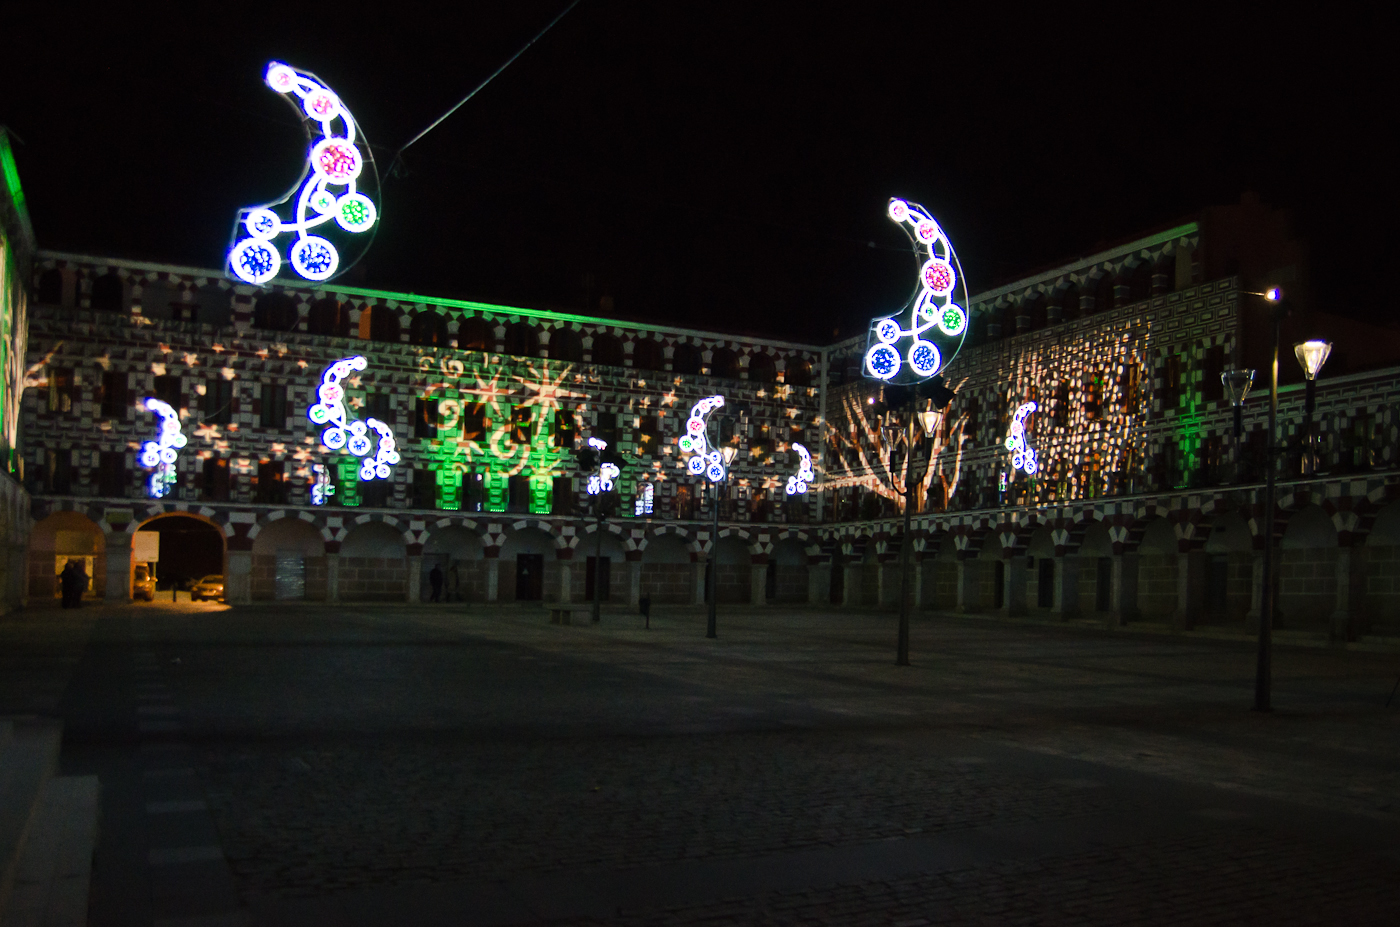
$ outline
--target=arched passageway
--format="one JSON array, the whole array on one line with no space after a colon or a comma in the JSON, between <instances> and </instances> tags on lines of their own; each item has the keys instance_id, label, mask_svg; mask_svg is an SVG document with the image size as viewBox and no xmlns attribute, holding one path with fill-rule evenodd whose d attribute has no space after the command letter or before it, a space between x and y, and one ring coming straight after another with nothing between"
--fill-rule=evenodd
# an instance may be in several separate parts
<instances>
[{"instance_id":1,"label":"arched passageway","mask_svg":"<svg viewBox=\"0 0 1400 927\"><path fill-rule=\"evenodd\" d=\"M1198 620L1213 623L1242 623L1251 606L1253 575L1253 537L1248 524L1243 516L1237 513L1228 513L1218 517L1212 525L1210 535L1204 547L1205 558L1204 599Z\"/></svg>"},{"instance_id":2,"label":"arched passageway","mask_svg":"<svg viewBox=\"0 0 1400 927\"><path fill-rule=\"evenodd\" d=\"M682 538L673 534L661 534L651 538L643 552L641 564L641 591L655 603L688 604L694 601L695 570L687 544Z\"/></svg>"},{"instance_id":3,"label":"arched passageway","mask_svg":"<svg viewBox=\"0 0 1400 927\"><path fill-rule=\"evenodd\" d=\"M324 601L327 596L327 565L323 536L310 523L298 518L284 518L264 525L252 543L251 598L256 601L276 600L289 601L307 600Z\"/></svg>"},{"instance_id":4,"label":"arched passageway","mask_svg":"<svg viewBox=\"0 0 1400 927\"><path fill-rule=\"evenodd\" d=\"M421 601L428 602L431 598L431 571L436 566L443 575L442 598L443 602L482 601L486 598L486 581L483 569L484 549L480 536L464 527L453 526L432 532L423 548L420 591Z\"/></svg>"},{"instance_id":5,"label":"arched passageway","mask_svg":"<svg viewBox=\"0 0 1400 927\"><path fill-rule=\"evenodd\" d=\"M180 513L158 515L139 526L132 544L132 563L147 562L156 578L158 590L187 589L195 582L208 576L222 576L225 571L225 534L218 525L201 517ZM153 534L158 537L158 542L151 544L139 536ZM149 560L149 553L157 553L158 560Z\"/></svg>"},{"instance_id":6,"label":"arched passageway","mask_svg":"<svg viewBox=\"0 0 1400 927\"><path fill-rule=\"evenodd\" d=\"M84 514L73 512L56 512L36 523L31 533L29 549L29 599L34 605L58 600L60 592L57 576L71 560L82 566L88 578L85 597L102 598L106 589L106 542L101 528Z\"/></svg>"},{"instance_id":7,"label":"arched passageway","mask_svg":"<svg viewBox=\"0 0 1400 927\"><path fill-rule=\"evenodd\" d=\"M538 601L545 598L558 599L560 573L552 536L537 528L526 528L509 533L500 550L498 600L502 602L519 601ZM580 545L591 542L586 539Z\"/></svg>"},{"instance_id":8,"label":"arched passageway","mask_svg":"<svg viewBox=\"0 0 1400 927\"><path fill-rule=\"evenodd\" d=\"M1178 546L1175 530L1169 521L1159 517L1150 522L1145 529L1138 549L1137 594L1137 609L1143 620L1164 621L1173 619L1177 612L1178 598L1178 571L1179 567Z\"/></svg>"},{"instance_id":9,"label":"arched passageway","mask_svg":"<svg viewBox=\"0 0 1400 927\"><path fill-rule=\"evenodd\" d=\"M338 562L338 597L344 601L405 601L407 578L406 546L402 534L397 528L382 522L367 522L352 529L341 543Z\"/></svg>"},{"instance_id":10,"label":"arched passageway","mask_svg":"<svg viewBox=\"0 0 1400 927\"><path fill-rule=\"evenodd\" d=\"M768 562L765 589L768 600L783 603L797 603L806 602L808 598L808 566L806 550L802 542L796 538L786 538L775 543Z\"/></svg>"},{"instance_id":11,"label":"arched passageway","mask_svg":"<svg viewBox=\"0 0 1400 927\"><path fill-rule=\"evenodd\" d=\"M1330 619L1337 602L1337 582L1338 538L1331 516L1319 505L1311 504L1292 514L1280 543L1278 613L1284 627L1318 630L1330 627Z\"/></svg>"}]
</instances>

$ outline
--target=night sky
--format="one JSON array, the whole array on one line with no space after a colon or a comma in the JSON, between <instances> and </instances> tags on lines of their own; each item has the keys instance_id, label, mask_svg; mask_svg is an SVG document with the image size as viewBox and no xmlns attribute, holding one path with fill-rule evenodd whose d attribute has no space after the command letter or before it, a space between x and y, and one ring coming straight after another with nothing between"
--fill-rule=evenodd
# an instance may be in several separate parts
<instances>
[{"instance_id":1,"label":"night sky","mask_svg":"<svg viewBox=\"0 0 1400 927\"><path fill-rule=\"evenodd\" d=\"M493 302L597 313L608 296L615 316L821 342L864 331L870 316L904 305L915 271L903 233L884 217L886 199L897 194L928 205L951 235L973 291L1186 217L1204 205L1234 203L1245 189L1292 211L1297 232L1310 246L1319 308L1389 322L1380 270L1394 265L1396 115L1379 12L1344 9L1285 17L1285 7L1106 7L1069 13L1056 4L1028 18L1023 5L967 16L944 4L639 3L584 0L541 41L446 123L405 152L402 173L384 178L379 235L362 264L337 282ZM113 14L7 12L0 118L18 137L16 155L41 248L220 268L236 208L277 198L299 175L305 148L294 113L261 79L273 57L317 74L341 95L373 145L382 174L397 148L449 108L567 5L567 0L517 0L436 7L403 2L313 7L342 15L329 26L298 4L219 7L220 13Z\"/></svg>"}]
</instances>

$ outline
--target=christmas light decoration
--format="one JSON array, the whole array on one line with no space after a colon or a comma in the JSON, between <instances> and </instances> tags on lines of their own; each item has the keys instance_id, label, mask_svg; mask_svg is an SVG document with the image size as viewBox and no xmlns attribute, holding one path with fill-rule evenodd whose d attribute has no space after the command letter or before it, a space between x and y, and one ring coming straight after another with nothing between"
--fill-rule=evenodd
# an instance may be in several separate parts
<instances>
[{"instance_id":1,"label":"christmas light decoration","mask_svg":"<svg viewBox=\"0 0 1400 927\"><path fill-rule=\"evenodd\" d=\"M161 498L167 495L177 480L176 465L178 450L186 445L187 439L181 431L178 412L167 403L155 398L144 399L144 407L158 416L159 426L155 440L143 442L139 459L143 467L154 469L148 481L148 493L151 498Z\"/></svg>"},{"instance_id":2,"label":"christmas light decoration","mask_svg":"<svg viewBox=\"0 0 1400 927\"><path fill-rule=\"evenodd\" d=\"M329 469L321 463L314 463L312 467L314 478L311 488L311 500L313 505L324 505L329 497L335 493L335 486L331 483Z\"/></svg>"},{"instance_id":3,"label":"christmas light decoration","mask_svg":"<svg viewBox=\"0 0 1400 927\"><path fill-rule=\"evenodd\" d=\"M371 150L350 113L332 90L315 76L279 62L270 63L264 79L271 88L284 96L300 114L309 142L316 132L320 137L311 144L301 179L279 199L262 206L244 208L239 212L227 261L228 272L239 281L256 285L268 283L283 269L283 256L274 240L290 235L285 257L295 272L306 279L325 282L354 264L368 247L373 235L362 235L376 228L378 213L374 198L378 193L378 177ZM332 233L340 242L340 247L327 236Z\"/></svg>"},{"instance_id":4,"label":"christmas light decoration","mask_svg":"<svg viewBox=\"0 0 1400 927\"><path fill-rule=\"evenodd\" d=\"M704 475L712 482L720 482L726 476L726 462L722 453L717 449L711 447L707 437L708 415L725 404L724 396L712 396L700 400L692 409L686 425L686 433L678 441L681 452L692 455L687 461L687 471L693 475Z\"/></svg>"},{"instance_id":5,"label":"christmas light decoration","mask_svg":"<svg viewBox=\"0 0 1400 927\"><path fill-rule=\"evenodd\" d=\"M354 372L366 369L367 361L362 355L339 359L327 367L323 373L321 382L317 389L317 403L308 408L307 417L313 424L326 425L321 434L321 441L327 448L338 450L346 446L350 425L347 421L347 411L344 403L345 393L340 381ZM364 438L363 450L351 450L359 457L368 452L368 439ZM357 434L363 438L366 432L362 424Z\"/></svg>"},{"instance_id":6,"label":"christmas light decoration","mask_svg":"<svg viewBox=\"0 0 1400 927\"><path fill-rule=\"evenodd\" d=\"M368 482L377 478L387 480L391 475L391 467L400 461L400 456L396 449L396 443L391 431L386 424L373 417L365 421L369 429L374 431L378 437L375 456L362 461L359 471L359 478Z\"/></svg>"},{"instance_id":7,"label":"christmas light decoration","mask_svg":"<svg viewBox=\"0 0 1400 927\"><path fill-rule=\"evenodd\" d=\"M922 206L896 198L889 202L888 214L909 236L921 264L917 288L904 308L896 315L872 321L865 361L865 374L881 381L906 384L927 380L944 368L958 353L966 334L968 322L966 289L956 255L946 234ZM962 299L956 299L960 288Z\"/></svg>"},{"instance_id":8,"label":"christmas light decoration","mask_svg":"<svg viewBox=\"0 0 1400 927\"><path fill-rule=\"evenodd\" d=\"M1008 435L1004 443L1006 449L1012 453L1012 467L1023 471L1029 476L1035 475L1039 468L1037 452L1031 447L1025 427L1025 419L1038 408L1037 402L1032 401L1020 405L1013 416Z\"/></svg>"},{"instance_id":9,"label":"christmas light decoration","mask_svg":"<svg viewBox=\"0 0 1400 927\"><path fill-rule=\"evenodd\" d=\"M809 451L802 444L794 442L791 447L799 454L800 462L798 472L788 478L786 486L786 494L791 495L802 494L806 492L810 483L814 481L815 476Z\"/></svg>"},{"instance_id":10,"label":"christmas light decoration","mask_svg":"<svg viewBox=\"0 0 1400 927\"><path fill-rule=\"evenodd\" d=\"M599 465L599 472L589 477L586 488L589 495L597 495L612 491L614 485L613 481L620 476L620 469L615 464L604 462ZM587 443L589 447L599 451L606 449L607 441L594 437L590 437Z\"/></svg>"},{"instance_id":11,"label":"christmas light decoration","mask_svg":"<svg viewBox=\"0 0 1400 927\"><path fill-rule=\"evenodd\" d=\"M654 491L651 482L643 482L639 488L638 498L634 502L634 517L643 517L653 515L653 509Z\"/></svg>"}]
</instances>

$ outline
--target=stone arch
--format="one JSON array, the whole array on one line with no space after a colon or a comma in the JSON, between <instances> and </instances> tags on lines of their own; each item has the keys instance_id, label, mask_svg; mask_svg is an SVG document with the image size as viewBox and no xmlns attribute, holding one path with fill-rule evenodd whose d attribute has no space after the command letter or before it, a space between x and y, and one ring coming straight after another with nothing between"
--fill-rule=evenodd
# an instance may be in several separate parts
<instances>
[{"instance_id":1,"label":"stone arch","mask_svg":"<svg viewBox=\"0 0 1400 927\"><path fill-rule=\"evenodd\" d=\"M735 352L727 348L717 347L711 353L710 376L738 379L740 374L739 359Z\"/></svg>"},{"instance_id":2,"label":"stone arch","mask_svg":"<svg viewBox=\"0 0 1400 927\"><path fill-rule=\"evenodd\" d=\"M1094 280L1094 299L1092 313L1098 313L1108 311L1115 307L1115 280L1113 274L1105 270Z\"/></svg>"},{"instance_id":3,"label":"stone arch","mask_svg":"<svg viewBox=\"0 0 1400 927\"><path fill-rule=\"evenodd\" d=\"M1241 512L1231 511L1218 514L1212 519L1209 533L1202 547L1205 559L1204 566L1203 612L1209 619L1241 622L1250 608L1252 594L1254 549L1255 538L1249 522Z\"/></svg>"},{"instance_id":4,"label":"stone arch","mask_svg":"<svg viewBox=\"0 0 1400 927\"><path fill-rule=\"evenodd\" d=\"M57 306L62 304L63 280L63 272L58 268L50 268L40 275L36 296L37 303Z\"/></svg>"},{"instance_id":5,"label":"stone arch","mask_svg":"<svg viewBox=\"0 0 1400 927\"><path fill-rule=\"evenodd\" d=\"M739 532L722 532L712 551L712 556L707 559L706 570L715 570L717 598L718 603L750 603L752 590L751 573L752 557L747 537Z\"/></svg>"},{"instance_id":6,"label":"stone arch","mask_svg":"<svg viewBox=\"0 0 1400 927\"><path fill-rule=\"evenodd\" d=\"M200 513L187 511L162 511L133 526L133 533L149 530L161 532L161 559L154 573L160 582L178 583L187 580L197 580L209 575L224 574L226 581L226 593L233 595L227 586L227 578L230 571L229 554L230 527Z\"/></svg>"},{"instance_id":7,"label":"stone arch","mask_svg":"<svg viewBox=\"0 0 1400 927\"><path fill-rule=\"evenodd\" d=\"M1386 505L1378 511L1365 542L1367 547L1375 546L1400 547L1400 500Z\"/></svg>"},{"instance_id":8,"label":"stone arch","mask_svg":"<svg viewBox=\"0 0 1400 927\"><path fill-rule=\"evenodd\" d=\"M482 316L469 316L461 320L458 331L457 346L459 350L466 350L486 352L494 350L494 337L489 323Z\"/></svg>"},{"instance_id":9,"label":"stone arch","mask_svg":"<svg viewBox=\"0 0 1400 927\"><path fill-rule=\"evenodd\" d=\"M521 521L508 532L500 546L499 557L498 600L504 602L524 601L557 597L560 574L556 553L556 538L540 523L532 524Z\"/></svg>"},{"instance_id":10,"label":"stone arch","mask_svg":"<svg viewBox=\"0 0 1400 927\"><path fill-rule=\"evenodd\" d=\"M503 342L504 352L513 356L534 357L539 354L539 339L538 334L533 326L526 322L521 321L510 324L506 328Z\"/></svg>"},{"instance_id":11,"label":"stone arch","mask_svg":"<svg viewBox=\"0 0 1400 927\"><path fill-rule=\"evenodd\" d=\"M558 327L551 332L548 348L548 357L553 360L572 362L581 362L583 358L583 349L581 336L578 331L567 325Z\"/></svg>"},{"instance_id":12,"label":"stone arch","mask_svg":"<svg viewBox=\"0 0 1400 927\"><path fill-rule=\"evenodd\" d=\"M1209 553L1248 553L1252 551L1254 538L1248 522L1239 512L1227 512L1217 516L1213 521L1209 535L1204 545L1204 550Z\"/></svg>"},{"instance_id":13,"label":"stone arch","mask_svg":"<svg viewBox=\"0 0 1400 927\"><path fill-rule=\"evenodd\" d=\"M772 601L787 603L802 603L807 601L809 593L808 584L809 562L807 547L799 537L789 536L776 539L768 556L767 573L765 584L767 598Z\"/></svg>"},{"instance_id":14,"label":"stone arch","mask_svg":"<svg viewBox=\"0 0 1400 927\"><path fill-rule=\"evenodd\" d=\"M1278 608L1281 620L1287 627L1325 629L1337 602L1337 580L1338 536L1331 514L1316 502L1310 502L1291 513L1279 543L1278 584Z\"/></svg>"},{"instance_id":15,"label":"stone arch","mask_svg":"<svg viewBox=\"0 0 1400 927\"><path fill-rule=\"evenodd\" d=\"M1112 556L1114 552L1112 536L1108 526L1098 520L1089 520L1083 527L1083 532L1079 543L1078 552L1080 556L1096 558Z\"/></svg>"},{"instance_id":16,"label":"stone arch","mask_svg":"<svg viewBox=\"0 0 1400 927\"><path fill-rule=\"evenodd\" d=\"M624 366L624 351L622 341L617 337L609 333L599 332L593 336L591 351L592 363L596 365L605 365L619 367Z\"/></svg>"},{"instance_id":17,"label":"stone arch","mask_svg":"<svg viewBox=\"0 0 1400 927\"><path fill-rule=\"evenodd\" d=\"M422 554L420 599L425 602L431 599L431 573L434 566L438 566L443 575L443 601L481 601L486 598L485 545L480 534L463 525L450 524L432 528L424 540Z\"/></svg>"},{"instance_id":18,"label":"stone arch","mask_svg":"<svg viewBox=\"0 0 1400 927\"><path fill-rule=\"evenodd\" d=\"M93 311L106 312L120 312L125 309L126 301L126 287L117 272L109 272L93 280L90 296L90 306Z\"/></svg>"},{"instance_id":19,"label":"stone arch","mask_svg":"<svg viewBox=\"0 0 1400 927\"><path fill-rule=\"evenodd\" d=\"M1167 620L1176 614L1178 601L1179 542L1175 527L1167 518L1158 516L1145 522L1137 548L1138 560L1137 597L1138 609L1144 618L1151 620Z\"/></svg>"},{"instance_id":20,"label":"stone arch","mask_svg":"<svg viewBox=\"0 0 1400 927\"><path fill-rule=\"evenodd\" d=\"M812 379L811 363L805 359L790 356L785 362L784 377L784 382L790 386L806 387L811 385Z\"/></svg>"},{"instance_id":21,"label":"stone arch","mask_svg":"<svg viewBox=\"0 0 1400 927\"><path fill-rule=\"evenodd\" d=\"M401 324L398 311L386 305L366 305L361 311L360 329L361 337L377 342L395 344L401 342ZM367 313L368 323L364 320Z\"/></svg>"},{"instance_id":22,"label":"stone arch","mask_svg":"<svg viewBox=\"0 0 1400 927\"><path fill-rule=\"evenodd\" d=\"M1152 280L1153 272L1151 263L1145 260L1140 260L1128 273L1127 285L1129 290L1127 302L1134 303L1146 300L1152 295Z\"/></svg>"},{"instance_id":23,"label":"stone arch","mask_svg":"<svg viewBox=\"0 0 1400 927\"><path fill-rule=\"evenodd\" d=\"M344 601L405 601L408 577L406 544L402 532L396 525L384 520L373 519L351 526L340 542L338 565L338 597Z\"/></svg>"},{"instance_id":24,"label":"stone arch","mask_svg":"<svg viewBox=\"0 0 1400 927\"><path fill-rule=\"evenodd\" d=\"M1400 634L1400 501L1392 501L1377 512L1362 551L1364 575L1362 586L1364 609L1368 618L1372 633Z\"/></svg>"},{"instance_id":25,"label":"stone arch","mask_svg":"<svg viewBox=\"0 0 1400 927\"><path fill-rule=\"evenodd\" d=\"M325 601L327 595L327 566L325 540L321 532L311 522L299 517L284 517L262 523L252 541L252 561L250 583L250 598L256 601L277 600Z\"/></svg>"},{"instance_id":26,"label":"stone arch","mask_svg":"<svg viewBox=\"0 0 1400 927\"><path fill-rule=\"evenodd\" d=\"M410 323L409 334L410 343L418 346L435 347L449 347L449 338L447 320L440 314L430 309L425 309L414 314Z\"/></svg>"},{"instance_id":27,"label":"stone arch","mask_svg":"<svg viewBox=\"0 0 1400 927\"><path fill-rule=\"evenodd\" d=\"M748 380L766 383L774 383L777 377L776 365L772 357L765 352L755 352L749 356L748 375Z\"/></svg>"},{"instance_id":28,"label":"stone arch","mask_svg":"<svg viewBox=\"0 0 1400 927\"><path fill-rule=\"evenodd\" d=\"M672 361L672 370L676 373L688 375L698 375L702 368L702 354L695 346L685 343L675 345Z\"/></svg>"},{"instance_id":29,"label":"stone arch","mask_svg":"<svg viewBox=\"0 0 1400 927\"><path fill-rule=\"evenodd\" d=\"M30 600L38 605L59 596L58 573L69 559L80 558L90 578L89 595L101 598L106 593L106 538L102 527L82 512L58 510L35 523L30 534L28 562L29 566L28 586Z\"/></svg>"},{"instance_id":30,"label":"stone arch","mask_svg":"<svg viewBox=\"0 0 1400 927\"><path fill-rule=\"evenodd\" d=\"M332 297L326 297L311 303L308 315L308 333L333 337L350 337L349 304L343 304Z\"/></svg>"}]
</instances>

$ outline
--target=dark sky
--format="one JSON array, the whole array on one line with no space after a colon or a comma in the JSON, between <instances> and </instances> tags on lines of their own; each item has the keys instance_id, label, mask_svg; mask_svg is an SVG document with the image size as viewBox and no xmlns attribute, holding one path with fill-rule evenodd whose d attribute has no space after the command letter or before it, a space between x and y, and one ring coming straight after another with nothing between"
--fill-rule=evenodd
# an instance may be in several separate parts
<instances>
[{"instance_id":1,"label":"dark sky","mask_svg":"<svg viewBox=\"0 0 1400 927\"><path fill-rule=\"evenodd\" d=\"M1129 5L1025 14L1023 4L967 15L944 3L707 3L586 0L479 96L405 154L406 172L383 181L382 226L362 265L339 282L520 305L597 311L600 296L614 296L616 316L820 341L863 331L871 316L903 304L914 276L904 237L883 212L895 193L926 204L949 232L974 289L1256 191L1267 202L1291 209L1298 234L1310 245L1321 306L1355 314L1375 313L1379 269L1394 265L1396 118L1379 15L1341 8L1294 16L1278 5L1156 6L1146 14ZM385 171L394 152L532 37L568 0L516 0L437 7L404 2L314 7L341 14L333 25L298 4L224 5L219 14L165 14L9 13L0 118L21 139L16 154L41 247L213 268L221 265L236 208L276 198L298 175L305 149L293 112L260 79L272 57L319 74L353 110Z\"/></svg>"}]
</instances>

